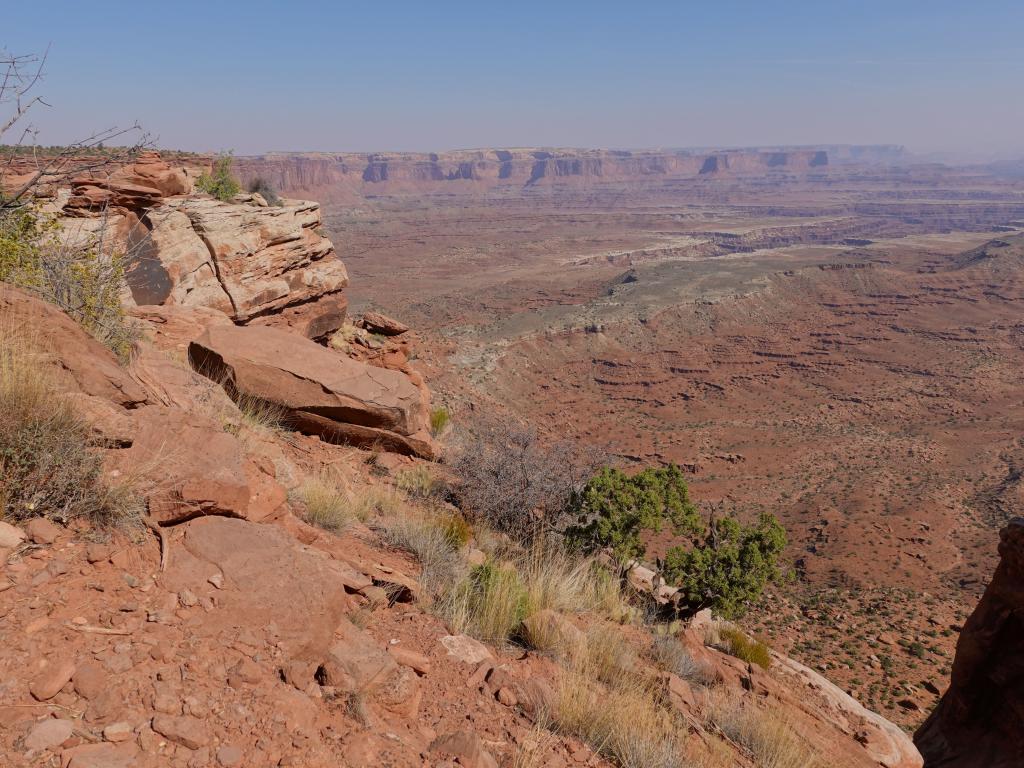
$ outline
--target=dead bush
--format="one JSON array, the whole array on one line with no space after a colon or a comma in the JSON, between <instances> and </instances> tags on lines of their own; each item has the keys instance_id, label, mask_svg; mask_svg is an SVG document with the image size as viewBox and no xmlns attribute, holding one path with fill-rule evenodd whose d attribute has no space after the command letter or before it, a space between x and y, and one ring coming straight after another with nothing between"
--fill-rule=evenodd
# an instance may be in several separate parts
<instances>
[{"instance_id":1,"label":"dead bush","mask_svg":"<svg viewBox=\"0 0 1024 768\"><path fill-rule=\"evenodd\" d=\"M533 429L508 422L495 421L479 425L476 433L465 437L456 449L453 468L458 479L453 490L458 503L466 513L500 532L507 533L521 540L545 530L562 530L563 515L574 494L580 490L600 462L596 455L570 442L543 443Z\"/></svg>"}]
</instances>

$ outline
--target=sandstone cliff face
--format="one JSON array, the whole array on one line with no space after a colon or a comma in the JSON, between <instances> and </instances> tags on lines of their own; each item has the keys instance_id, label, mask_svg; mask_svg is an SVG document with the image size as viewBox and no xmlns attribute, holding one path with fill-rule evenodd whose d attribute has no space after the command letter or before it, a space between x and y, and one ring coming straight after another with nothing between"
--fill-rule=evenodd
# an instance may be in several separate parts
<instances>
[{"instance_id":1,"label":"sandstone cliff face","mask_svg":"<svg viewBox=\"0 0 1024 768\"><path fill-rule=\"evenodd\" d=\"M1001 560L988 587L974 612L967 621L957 644L950 685L932 714L915 735L915 741L924 757L927 768L1007 768L1024 765L1024 518L1016 517L1001 531L999 549Z\"/></svg>"},{"instance_id":2,"label":"sandstone cliff face","mask_svg":"<svg viewBox=\"0 0 1024 768\"><path fill-rule=\"evenodd\" d=\"M292 308L320 302L314 311L318 319L307 328L315 338L336 329L322 319L325 314L343 320L344 305L341 294L348 282L347 274L330 241L317 232L320 222L319 204L306 201L288 201L280 207L259 206L253 199L238 203L224 203L210 198L183 198L169 200L145 213L139 251L127 277L136 304L172 304L213 307L222 310L239 323L247 323Z\"/></svg>"},{"instance_id":3,"label":"sandstone cliff face","mask_svg":"<svg viewBox=\"0 0 1024 768\"><path fill-rule=\"evenodd\" d=\"M204 195L191 194L197 169L171 166L154 153L147 153L134 163L101 178L86 175L72 180L70 193L57 196L55 205L62 216L75 222L65 229L85 237L101 229L123 243L128 254L126 276L130 294L126 299L136 305L172 305L213 308L224 312L236 323L274 324L288 327L312 338L323 338L343 324L346 307L343 291L348 283L347 273L330 240L320 234L320 204L302 200L285 200L281 206L270 206L258 196L241 195L226 203Z\"/></svg>"},{"instance_id":4,"label":"sandstone cliff face","mask_svg":"<svg viewBox=\"0 0 1024 768\"><path fill-rule=\"evenodd\" d=\"M483 149L440 153L306 154L275 154L237 159L238 172L247 180L262 175L283 191L322 190L333 197L408 191L449 191L608 181L628 181L653 176L679 178L773 172L802 174L825 171L831 162L895 162L903 154L899 147L837 147L723 150L710 152L677 150Z\"/></svg>"}]
</instances>

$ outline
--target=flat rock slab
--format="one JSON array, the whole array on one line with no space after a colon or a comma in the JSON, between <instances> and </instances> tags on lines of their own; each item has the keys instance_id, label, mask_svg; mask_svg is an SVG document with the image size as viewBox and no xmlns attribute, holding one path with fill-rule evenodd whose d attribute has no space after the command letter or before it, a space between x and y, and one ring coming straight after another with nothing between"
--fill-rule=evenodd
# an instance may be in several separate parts
<instances>
[{"instance_id":1,"label":"flat rock slab","mask_svg":"<svg viewBox=\"0 0 1024 768\"><path fill-rule=\"evenodd\" d=\"M440 642L451 656L465 664L477 665L484 661L494 661L494 655L486 645L466 635L450 635L441 638Z\"/></svg>"},{"instance_id":2,"label":"flat rock slab","mask_svg":"<svg viewBox=\"0 0 1024 768\"><path fill-rule=\"evenodd\" d=\"M24 743L25 749L36 750L51 749L58 746L71 737L75 725L71 720L61 719L46 719L33 726L25 738Z\"/></svg>"},{"instance_id":3,"label":"flat rock slab","mask_svg":"<svg viewBox=\"0 0 1024 768\"><path fill-rule=\"evenodd\" d=\"M268 642L281 642L289 655L324 656L349 605L344 585L349 569L335 564L325 553L302 546L285 532L274 527L231 518L214 516L195 519L184 524L184 538L172 546L169 567L162 584L173 593L189 589L201 597L216 593L219 609L198 619L189 630L207 636L233 631L239 627L260 628ZM208 581L219 573L224 580L219 590Z\"/></svg>"},{"instance_id":4,"label":"flat rock slab","mask_svg":"<svg viewBox=\"0 0 1024 768\"><path fill-rule=\"evenodd\" d=\"M402 372L368 365L291 333L274 328L257 326L243 327L217 325L209 327L200 338L189 345L189 357L196 369L216 382L222 382L230 394L239 393L287 408L292 426L306 433L318 435L331 442L348 442L356 444L378 444L387 449L431 458L437 451L429 432L428 393Z\"/></svg>"}]
</instances>

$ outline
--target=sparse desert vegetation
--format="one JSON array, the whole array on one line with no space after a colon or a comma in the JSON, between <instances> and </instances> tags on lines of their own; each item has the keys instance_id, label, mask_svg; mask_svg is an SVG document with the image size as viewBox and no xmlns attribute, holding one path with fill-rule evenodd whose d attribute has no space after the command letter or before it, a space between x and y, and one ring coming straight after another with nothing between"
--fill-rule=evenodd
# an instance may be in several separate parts
<instances>
[{"instance_id":1,"label":"sparse desert vegetation","mask_svg":"<svg viewBox=\"0 0 1024 768\"><path fill-rule=\"evenodd\" d=\"M101 527L127 522L139 512L139 501L132 488L113 485L103 474L103 455L93 446L89 428L70 402L58 391L48 372L47 351L32 329L16 326L11 317L0 315L0 507L4 519L17 521L39 516L63 522L85 517Z\"/></svg>"},{"instance_id":2,"label":"sparse desert vegetation","mask_svg":"<svg viewBox=\"0 0 1024 768\"><path fill-rule=\"evenodd\" d=\"M699 82L711 108L683 132L738 136L756 126L780 61L745 50L763 39L785 51L806 37L822 83L836 66L853 86L872 84L841 55L878 24L785 23L792 14L723 19L712 3L655 19L591 7L495 16L484 4L457 19L439 5L404 21L322 3L309 18L248 12L242 37L235 12L176 18L143 4L119 16L68 6L62 18L22 3L10 28L51 30L71 49L19 56L0 45L0 671L0 752L12 766L222 766L544 768L959 768L1020 763L1019 626L1024 523L1014 516L1024 493L1021 380L1024 363L1024 163L996 156L961 166L891 144L607 149L519 146L437 151L263 151L282 125L321 142L395 136L456 116L455 141L531 104L520 124L555 136L574 120L610 140L638 129L621 107L658 104L642 133L670 136L663 117L688 109L686 83ZM964 14L934 14L924 29L910 10L886 14L886 37L924 33L904 46L947 76L942 90L903 81L908 57L880 48L873 57L911 126L1001 57L971 54L966 70L954 43L978 45ZM179 77L154 77L141 106L197 146L246 146L247 155L159 151L139 126L99 131L67 146L41 146L80 120L124 113L103 104L127 93L190 39ZM730 82L729 95L756 90L751 121L712 131L715 78L671 77L722 55L714 35L680 48L678 30L729 28L730 58L759 66L757 83ZM859 104L838 91L829 112L815 88L787 95L770 126L780 139L837 121ZM594 62L561 73L509 65L501 37L526 41L536 61ZM69 54L103 82L61 82L53 100L39 91ZM614 120L575 114L596 73ZM1019 141L1001 112L1018 103L990 98L985 135ZM341 130L321 122L329 101L355 97L362 108ZM992 51L1005 51L1017 25L977 20ZM472 69L473 104L447 86L453 62ZM810 96L819 118L787 130L787 110ZM344 72L319 36L347 35ZM1002 65L984 83L1009 84ZM480 29L496 54L479 56Z\"/></svg>"},{"instance_id":3,"label":"sparse desert vegetation","mask_svg":"<svg viewBox=\"0 0 1024 768\"><path fill-rule=\"evenodd\" d=\"M232 173L233 157L229 152L215 159L209 172L204 172L196 181L197 190L206 193L223 202L229 201L241 191L241 185Z\"/></svg>"}]
</instances>

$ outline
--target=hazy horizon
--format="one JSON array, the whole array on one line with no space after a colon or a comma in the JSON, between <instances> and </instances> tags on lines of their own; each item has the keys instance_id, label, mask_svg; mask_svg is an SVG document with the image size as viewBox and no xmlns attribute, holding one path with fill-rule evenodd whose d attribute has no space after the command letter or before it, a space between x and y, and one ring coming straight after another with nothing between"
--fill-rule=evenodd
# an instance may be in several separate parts
<instances>
[{"instance_id":1,"label":"hazy horizon","mask_svg":"<svg viewBox=\"0 0 1024 768\"><path fill-rule=\"evenodd\" d=\"M1024 51L1017 34L1024 21L1024 4L1000 1L977 3L778 3L770 8L751 3L647 3L624 12L604 3L518 3L512 11L453 2L429 6L408 2L363 5L312 2L299 11L274 3L178 3L172 10L113 1L53 8L18 6L5 12L7 30L0 47L18 54L51 50L39 92L51 106L32 111L41 144L64 144L106 127L140 122L161 147L198 151L275 152L439 151L477 147L687 148L845 144L897 144L916 154L982 158L1024 156L1024 104L1014 98L1024 80Z\"/></svg>"}]
</instances>

